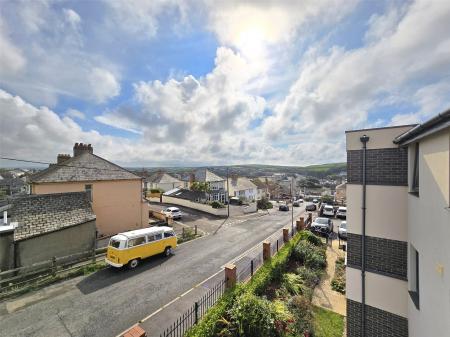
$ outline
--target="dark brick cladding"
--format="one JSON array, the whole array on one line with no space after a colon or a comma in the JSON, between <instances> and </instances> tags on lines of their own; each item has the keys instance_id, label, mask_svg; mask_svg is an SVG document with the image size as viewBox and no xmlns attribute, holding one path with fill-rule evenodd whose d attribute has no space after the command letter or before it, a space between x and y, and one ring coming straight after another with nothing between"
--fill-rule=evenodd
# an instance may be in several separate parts
<instances>
[{"instance_id":1,"label":"dark brick cladding","mask_svg":"<svg viewBox=\"0 0 450 337\"><path fill-rule=\"evenodd\" d=\"M371 306L366 305L366 337L408 337L408 320L405 318ZM358 302L347 299L347 337L362 337L361 326L362 304Z\"/></svg>"},{"instance_id":2,"label":"dark brick cladding","mask_svg":"<svg viewBox=\"0 0 450 337\"><path fill-rule=\"evenodd\" d=\"M408 168L408 161L407 150L403 148L383 148L381 149L371 149L367 150L366 165L367 165L366 182L369 185L382 185L407 186L408 182L407 176ZM347 152L347 175L348 183L353 184L362 184L362 150L351 150Z\"/></svg>"},{"instance_id":3,"label":"dark brick cladding","mask_svg":"<svg viewBox=\"0 0 450 337\"><path fill-rule=\"evenodd\" d=\"M407 243L403 241L392 240L388 239L368 236L366 236L366 270L372 272L400 279L407 280ZM360 269L362 260L361 247L361 240L362 236L348 232L347 247L347 262L349 267Z\"/></svg>"}]
</instances>

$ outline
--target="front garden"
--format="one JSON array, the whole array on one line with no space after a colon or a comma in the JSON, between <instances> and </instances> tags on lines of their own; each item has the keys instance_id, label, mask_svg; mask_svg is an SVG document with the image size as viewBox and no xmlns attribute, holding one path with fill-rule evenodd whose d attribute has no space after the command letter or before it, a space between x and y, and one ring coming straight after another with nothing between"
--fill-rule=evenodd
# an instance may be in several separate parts
<instances>
[{"instance_id":1,"label":"front garden","mask_svg":"<svg viewBox=\"0 0 450 337\"><path fill-rule=\"evenodd\" d=\"M320 238L307 231L303 231L298 233L274 256L259 269L248 283L239 284L232 289L228 290L215 306L210 309L200 322L187 332L186 337L210 337L214 336L227 337L267 337L271 336L280 337L301 336L332 337L342 337L343 321L342 316L314 307L311 303L314 287L319 283L326 266L326 247ZM328 324L334 328L324 331L320 328L324 324Z\"/></svg>"}]
</instances>

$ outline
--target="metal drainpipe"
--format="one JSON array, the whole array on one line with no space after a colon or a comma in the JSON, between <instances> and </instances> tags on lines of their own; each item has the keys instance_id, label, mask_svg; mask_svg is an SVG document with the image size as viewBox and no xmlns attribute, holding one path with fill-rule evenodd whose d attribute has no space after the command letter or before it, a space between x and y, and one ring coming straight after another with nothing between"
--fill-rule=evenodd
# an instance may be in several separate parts
<instances>
[{"instance_id":1,"label":"metal drainpipe","mask_svg":"<svg viewBox=\"0 0 450 337\"><path fill-rule=\"evenodd\" d=\"M361 255L362 263L361 267L362 297L362 320L361 324L362 330L362 337L366 337L366 322L365 293L365 280L366 258L366 196L366 152L367 148L366 146L369 138L366 134L359 138L363 145L362 152L363 150L362 159L362 221L362 228Z\"/></svg>"}]
</instances>

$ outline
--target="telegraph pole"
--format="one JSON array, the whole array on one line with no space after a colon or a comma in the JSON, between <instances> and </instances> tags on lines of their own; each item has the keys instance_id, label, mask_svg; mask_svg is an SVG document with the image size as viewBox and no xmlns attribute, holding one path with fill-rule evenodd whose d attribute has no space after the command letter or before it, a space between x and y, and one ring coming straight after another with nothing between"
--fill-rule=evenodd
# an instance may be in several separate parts
<instances>
[{"instance_id":1,"label":"telegraph pole","mask_svg":"<svg viewBox=\"0 0 450 337\"><path fill-rule=\"evenodd\" d=\"M229 167L227 166L226 174L227 178L227 189L226 193L227 207L227 211L228 219L230 216L230 208L229 191Z\"/></svg>"},{"instance_id":2,"label":"telegraph pole","mask_svg":"<svg viewBox=\"0 0 450 337\"><path fill-rule=\"evenodd\" d=\"M293 179L291 176L291 184L290 188L291 200L291 220L292 236L294 235L294 207L293 202L294 204L293 191Z\"/></svg>"}]
</instances>

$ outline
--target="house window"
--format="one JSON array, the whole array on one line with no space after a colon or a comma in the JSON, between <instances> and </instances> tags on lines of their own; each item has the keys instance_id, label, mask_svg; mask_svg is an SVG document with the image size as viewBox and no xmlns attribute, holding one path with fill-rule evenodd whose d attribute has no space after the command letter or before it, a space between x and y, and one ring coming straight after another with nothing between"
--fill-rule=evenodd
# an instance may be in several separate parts
<instances>
[{"instance_id":1,"label":"house window","mask_svg":"<svg viewBox=\"0 0 450 337\"><path fill-rule=\"evenodd\" d=\"M408 284L409 292L411 299L415 306L418 310L420 309L419 300L420 299L419 292L419 271L420 273L419 262L420 258L419 253L410 243L409 260L409 271Z\"/></svg>"},{"instance_id":2,"label":"house window","mask_svg":"<svg viewBox=\"0 0 450 337\"><path fill-rule=\"evenodd\" d=\"M92 202L93 198L92 197L92 185L90 184L86 185L85 186L85 190L87 193L89 201Z\"/></svg>"},{"instance_id":3,"label":"house window","mask_svg":"<svg viewBox=\"0 0 450 337\"><path fill-rule=\"evenodd\" d=\"M414 163L412 181L412 186L411 191L418 194L419 192L419 143L417 143L415 144L415 148Z\"/></svg>"}]
</instances>

